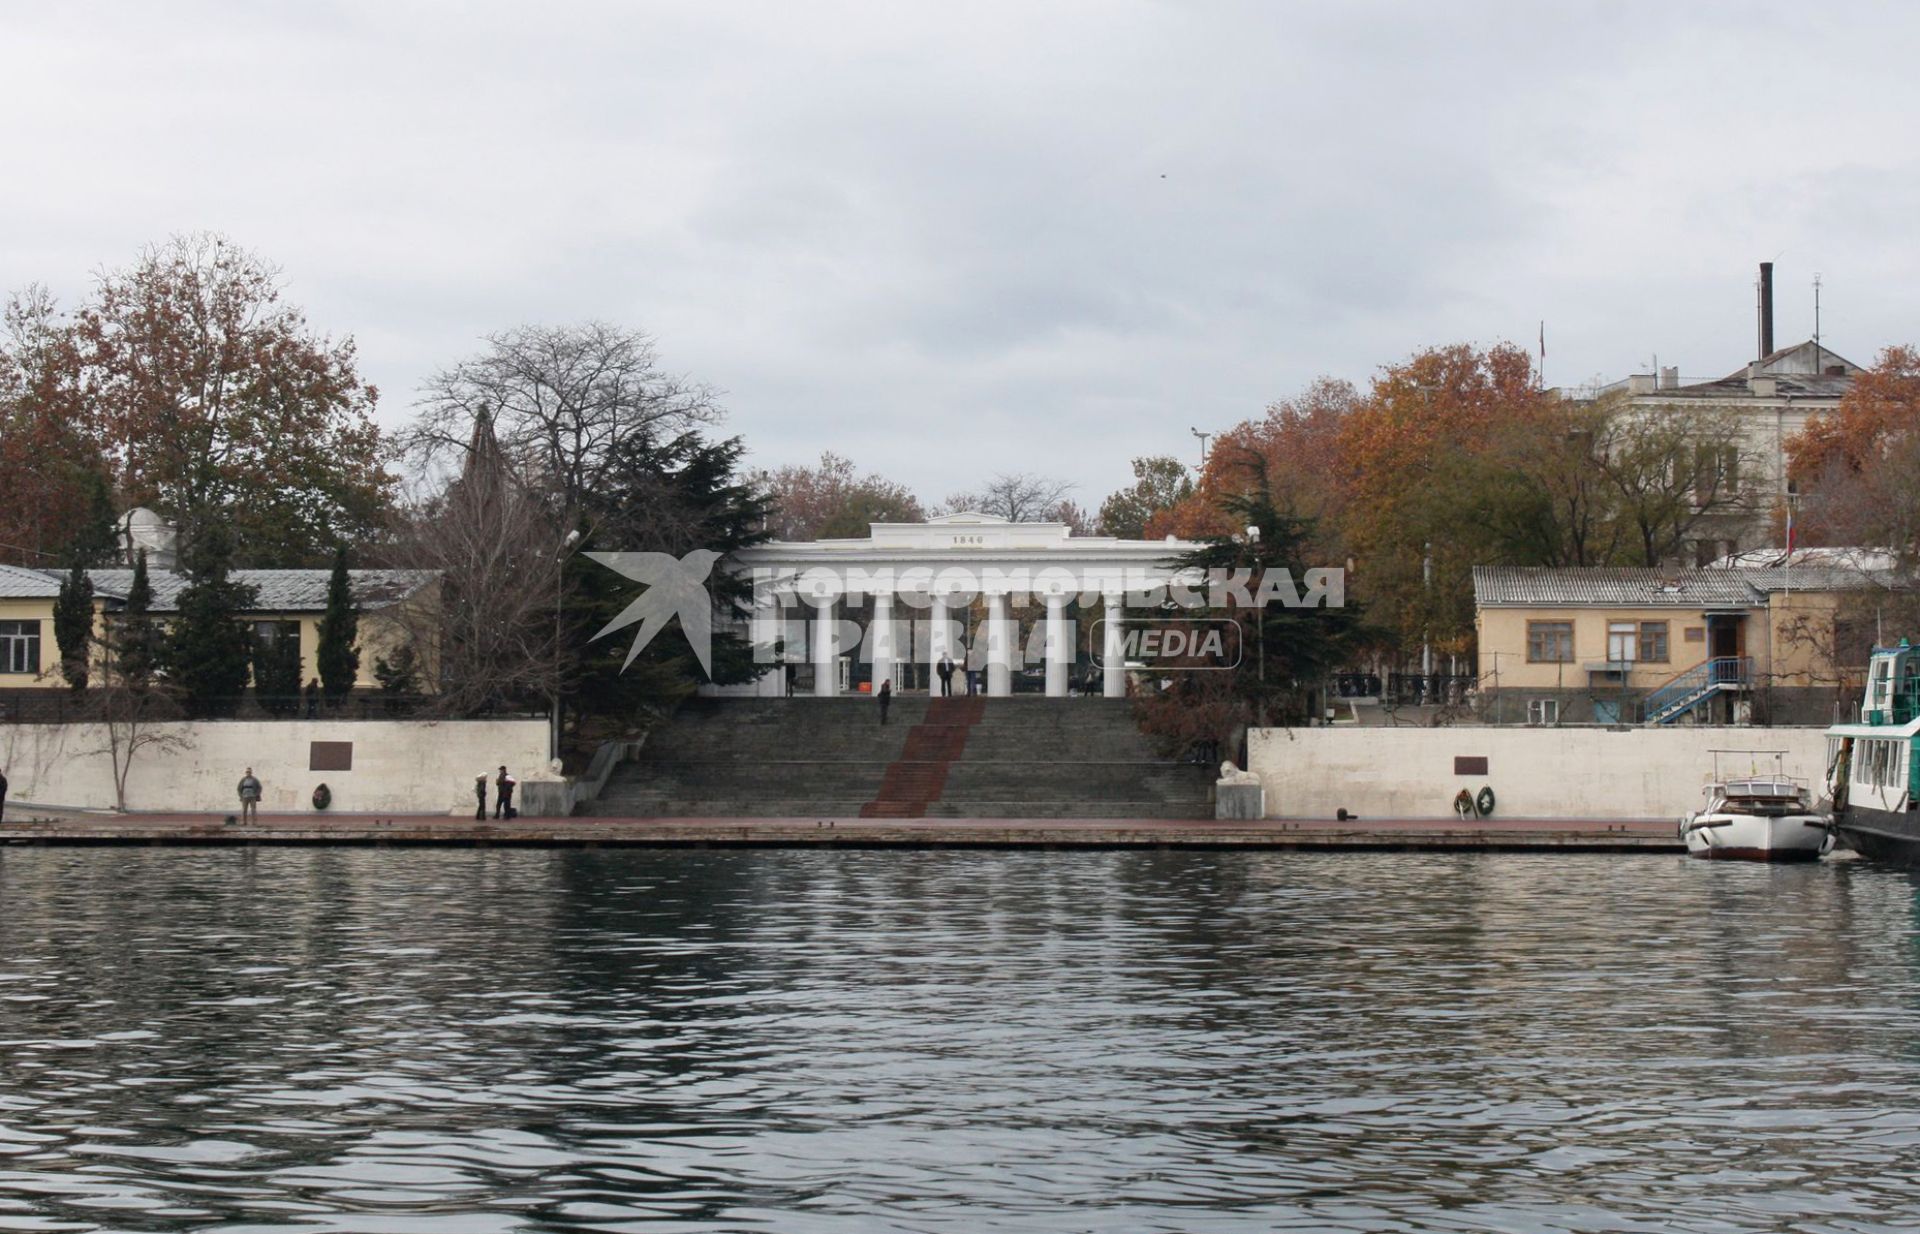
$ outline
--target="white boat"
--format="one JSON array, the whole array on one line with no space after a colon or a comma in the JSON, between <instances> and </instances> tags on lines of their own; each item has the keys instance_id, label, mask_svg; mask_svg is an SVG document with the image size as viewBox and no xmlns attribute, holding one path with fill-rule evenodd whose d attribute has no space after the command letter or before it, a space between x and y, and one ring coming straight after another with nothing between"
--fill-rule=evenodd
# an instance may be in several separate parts
<instances>
[{"instance_id":1,"label":"white boat","mask_svg":"<svg viewBox=\"0 0 1920 1234\"><path fill-rule=\"evenodd\" d=\"M1787 776L1780 769L1780 752L1716 751L1714 779L1702 789L1707 802L1701 810L1680 820L1679 833L1690 855L1701 858L1770 861L1815 860L1831 849L1833 842L1832 822L1812 805L1806 781ZM1774 773L1722 778L1718 765L1720 753L1749 755L1772 752L1776 764Z\"/></svg>"}]
</instances>

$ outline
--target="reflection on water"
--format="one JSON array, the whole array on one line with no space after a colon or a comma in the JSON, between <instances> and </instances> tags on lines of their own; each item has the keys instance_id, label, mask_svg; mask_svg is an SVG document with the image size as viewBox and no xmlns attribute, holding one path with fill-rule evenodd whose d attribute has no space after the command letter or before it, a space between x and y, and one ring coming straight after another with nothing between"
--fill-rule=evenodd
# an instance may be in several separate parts
<instances>
[{"instance_id":1,"label":"reflection on water","mask_svg":"<svg viewBox=\"0 0 1920 1234\"><path fill-rule=\"evenodd\" d=\"M1904 1230L1920 1202L1920 965L1913 881L1854 861L1774 868L1653 857L845 852L27 851L0 854L0 1230L725 1231L1777 1230Z\"/></svg>"}]
</instances>

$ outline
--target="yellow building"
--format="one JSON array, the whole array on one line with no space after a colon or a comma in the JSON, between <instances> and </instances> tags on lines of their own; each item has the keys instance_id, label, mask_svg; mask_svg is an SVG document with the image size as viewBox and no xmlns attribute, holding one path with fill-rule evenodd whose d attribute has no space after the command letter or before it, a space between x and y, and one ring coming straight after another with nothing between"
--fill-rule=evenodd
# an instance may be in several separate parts
<instances>
[{"instance_id":1,"label":"yellow building","mask_svg":"<svg viewBox=\"0 0 1920 1234\"><path fill-rule=\"evenodd\" d=\"M1830 723L1836 706L1854 697L1854 682L1865 663L1865 645L1848 626L1841 597L1871 585L1862 571L1830 566L1791 568L1708 567L1695 569L1476 567L1473 573L1476 605L1479 711L1491 723Z\"/></svg>"},{"instance_id":2,"label":"yellow building","mask_svg":"<svg viewBox=\"0 0 1920 1234\"><path fill-rule=\"evenodd\" d=\"M350 585L359 613L359 662L357 688L376 688L375 662L404 644L414 646L421 660L423 686L431 682L428 614L437 590L437 575L430 571L400 570L349 570ZM63 689L52 613L64 572L0 565L0 692ZM301 652L301 682L316 680L320 622L325 610L330 570L235 570L231 580L254 589L255 606L244 614L260 644L297 638ZM98 569L87 572L93 586L97 636L102 636L113 615L123 609L133 575L131 569ZM153 595L150 613L163 624L176 609L187 578L172 571L151 571L149 580Z\"/></svg>"}]
</instances>

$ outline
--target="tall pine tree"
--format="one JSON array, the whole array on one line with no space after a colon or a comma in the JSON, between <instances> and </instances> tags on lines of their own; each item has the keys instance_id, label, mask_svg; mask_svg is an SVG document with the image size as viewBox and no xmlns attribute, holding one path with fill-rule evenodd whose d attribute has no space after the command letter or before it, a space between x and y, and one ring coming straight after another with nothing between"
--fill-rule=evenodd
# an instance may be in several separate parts
<instances>
[{"instance_id":1,"label":"tall pine tree","mask_svg":"<svg viewBox=\"0 0 1920 1234\"><path fill-rule=\"evenodd\" d=\"M253 589L230 579L232 545L224 525L216 520L207 522L193 540L182 564L188 581L179 596L178 611L166 639L166 669L189 715L197 719L229 715L247 685L253 639L242 615L256 603Z\"/></svg>"},{"instance_id":2,"label":"tall pine tree","mask_svg":"<svg viewBox=\"0 0 1920 1234\"><path fill-rule=\"evenodd\" d=\"M356 645L358 638L358 611L352 595L346 550L344 545L337 550L329 582L326 608L318 627L317 666L323 692L330 705L336 705L350 693L357 679L360 659Z\"/></svg>"},{"instance_id":3,"label":"tall pine tree","mask_svg":"<svg viewBox=\"0 0 1920 1234\"><path fill-rule=\"evenodd\" d=\"M710 441L691 431L664 442L637 432L613 447L605 489L590 496L585 509L594 529L581 549L664 552L679 558L698 548L720 553L707 580L716 613L711 642L712 681L723 684L751 682L765 667L755 663L753 646L732 629L733 619L751 612L752 584L729 568L728 558L738 550L766 541L771 501L739 468L743 447L738 438ZM625 663L632 635L626 633L591 642L591 636L636 598L632 583L583 554L567 561L568 600L558 641L571 655L564 681L568 702L581 721L627 722L644 711L672 707L709 679L695 658L677 619L647 644L630 666Z\"/></svg>"},{"instance_id":4,"label":"tall pine tree","mask_svg":"<svg viewBox=\"0 0 1920 1234\"><path fill-rule=\"evenodd\" d=\"M136 557L132 581L122 611L114 617L110 628L109 643L113 675L119 683L136 694L145 692L151 685L158 657L157 634L150 615L153 594L148 575L146 551L140 550Z\"/></svg>"},{"instance_id":5,"label":"tall pine tree","mask_svg":"<svg viewBox=\"0 0 1920 1234\"><path fill-rule=\"evenodd\" d=\"M54 629L60 655L60 671L74 693L84 692L88 684L93 643L93 603L94 589L81 559L77 555L68 573L62 580L53 611Z\"/></svg>"}]
</instances>

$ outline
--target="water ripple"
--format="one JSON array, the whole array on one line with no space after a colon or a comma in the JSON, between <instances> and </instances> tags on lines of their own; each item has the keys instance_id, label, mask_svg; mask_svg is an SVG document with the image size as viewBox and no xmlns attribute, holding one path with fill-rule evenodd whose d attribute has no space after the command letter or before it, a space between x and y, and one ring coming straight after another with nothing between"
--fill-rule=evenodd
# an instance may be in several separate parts
<instances>
[{"instance_id":1,"label":"water ripple","mask_svg":"<svg viewBox=\"0 0 1920 1234\"><path fill-rule=\"evenodd\" d=\"M1920 1203L1920 922L1914 880L1848 860L1777 871L1651 857L807 852L626 853L17 850L0 854L0 1230L482 1234L583 1230L1056 1234L1063 1231L1872 1231L1910 1228Z\"/></svg>"}]
</instances>

